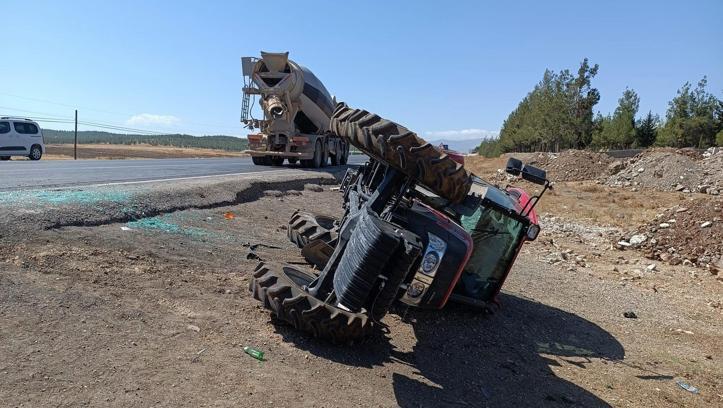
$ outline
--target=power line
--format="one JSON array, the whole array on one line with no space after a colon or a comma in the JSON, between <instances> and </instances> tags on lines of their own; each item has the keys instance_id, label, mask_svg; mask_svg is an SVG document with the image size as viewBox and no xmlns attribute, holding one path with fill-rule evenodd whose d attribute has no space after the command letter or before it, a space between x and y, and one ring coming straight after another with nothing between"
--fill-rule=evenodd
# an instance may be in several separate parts
<instances>
[{"instance_id":1,"label":"power line","mask_svg":"<svg viewBox=\"0 0 723 408\"><path fill-rule=\"evenodd\" d=\"M0 93L0 95L21 99L29 101L39 102L46 103L59 106L62 106L75 109L75 108L79 108L84 110L115 115L122 116L131 116L134 114L126 113L121 113L102 110L86 107L72 105L43 99L17 95L6 93Z\"/></svg>"},{"instance_id":2,"label":"power line","mask_svg":"<svg viewBox=\"0 0 723 408\"><path fill-rule=\"evenodd\" d=\"M64 103L47 100L45 99L35 98L0 92L0 95L2 95L25 100L46 103L66 107L75 109L77 108L82 110L95 112L108 114L125 117L131 117L137 115L132 113L122 113L85 107L81 106L76 106ZM228 129L232 128L231 126L216 124L212 124L196 122L183 121L190 125L203 126L220 127Z\"/></svg>"},{"instance_id":3,"label":"power line","mask_svg":"<svg viewBox=\"0 0 723 408\"><path fill-rule=\"evenodd\" d=\"M78 123L86 126L132 133L151 135L167 135L173 133L150 130L133 128L117 124L90 119L86 121L79 121ZM45 115L49 115L44 117L39 117L33 116L32 119L42 122L53 123L75 123L72 118L59 117L46 112L33 111L0 106L0 109L29 113Z\"/></svg>"}]
</instances>

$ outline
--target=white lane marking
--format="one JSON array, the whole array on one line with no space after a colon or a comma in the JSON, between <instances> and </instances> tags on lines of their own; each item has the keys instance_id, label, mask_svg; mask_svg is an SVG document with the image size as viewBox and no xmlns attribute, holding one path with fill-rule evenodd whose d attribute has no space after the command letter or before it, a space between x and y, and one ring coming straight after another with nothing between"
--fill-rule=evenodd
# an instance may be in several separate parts
<instances>
[{"instance_id":1,"label":"white lane marking","mask_svg":"<svg viewBox=\"0 0 723 408\"><path fill-rule=\"evenodd\" d=\"M84 167L82 166L72 167L49 167L23 168L3 169L2 173L11 173L13 172L26 174L26 173L34 171L41 171L45 172L50 171L70 171L93 170L119 169L138 168L150 168L173 167L187 167L190 165L194 166L201 165L208 165L208 162L204 163L181 163L175 164L153 165L131 166L133 165L121 166ZM227 163L230 165L239 163Z\"/></svg>"},{"instance_id":2,"label":"white lane marking","mask_svg":"<svg viewBox=\"0 0 723 408\"><path fill-rule=\"evenodd\" d=\"M78 185L58 187L50 187L43 190L54 190L77 189L110 186L122 185L143 184L160 182L171 181L185 180L202 179L214 177L237 176L243 176L245 175L250 176L264 174L264 175L287 174L302 174L305 172L299 172L291 170L273 170L269 171L258 171L254 172L232 173L212 175L196 176L172 178L156 179L148 180L132 181L114 182L84 185Z\"/></svg>"}]
</instances>

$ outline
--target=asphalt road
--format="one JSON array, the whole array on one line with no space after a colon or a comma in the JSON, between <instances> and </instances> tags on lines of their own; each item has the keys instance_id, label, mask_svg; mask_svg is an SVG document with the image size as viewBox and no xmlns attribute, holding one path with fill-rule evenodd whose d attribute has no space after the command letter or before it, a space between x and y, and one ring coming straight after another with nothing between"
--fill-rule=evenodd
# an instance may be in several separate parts
<instances>
[{"instance_id":1,"label":"asphalt road","mask_svg":"<svg viewBox=\"0 0 723 408\"><path fill-rule=\"evenodd\" d=\"M133 183L211 177L213 176L272 171L278 172L292 167L254 166L250 158L214 158L212 159L160 159L138 160L86 160L74 161L70 160L26 161L0 161L0 191L8 191L25 189L54 188L95 185ZM367 156L356 155L349 158L349 164L362 164ZM297 165L294 169L301 169Z\"/></svg>"}]
</instances>

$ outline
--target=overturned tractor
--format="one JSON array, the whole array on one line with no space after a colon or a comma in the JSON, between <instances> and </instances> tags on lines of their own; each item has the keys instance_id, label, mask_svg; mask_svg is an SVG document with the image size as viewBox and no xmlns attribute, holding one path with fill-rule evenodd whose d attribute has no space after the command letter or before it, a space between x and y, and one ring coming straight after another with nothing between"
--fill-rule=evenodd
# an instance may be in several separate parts
<instances>
[{"instance_id":1,"label":"overturned tractor","mask_svg":"<svg viewBox=\"0 0 723 408\"><path fill-rule=\"evenodd\" d=\"M344 196L344 216L338 220L302 212L293 213L289 226L289 238L302 249L303 255L321 271L317 275L289 266L259 263L250 282L251 293L279 318L299 329L336 342L349 342L368 334L396 301L414 307L440 309L451 300L485 310L500 290L524 242L536 239L539 229L534 207L549 186L545 172L510 158L506 171L545 187L534 197L517 187L498 188L469 173L463 166L404 127L363 110L356 110L338 103L331 120L331 129L368 155L370 159L364 166L347 171L340 189Z\"/></svg>"}]
</instances>

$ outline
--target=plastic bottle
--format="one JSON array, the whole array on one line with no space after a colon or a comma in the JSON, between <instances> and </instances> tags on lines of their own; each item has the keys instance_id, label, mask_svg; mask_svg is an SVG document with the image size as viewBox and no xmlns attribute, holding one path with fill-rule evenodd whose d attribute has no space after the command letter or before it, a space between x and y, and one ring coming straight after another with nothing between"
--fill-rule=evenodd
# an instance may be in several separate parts
<instances>
[{"instance_id":1,"label":"plastic bottle","mask_svg":"<svg viewBox=\"0 0 723 408\"><path fill-rule=\"evenodd\" d=\"M243 349L245 353L260 361L264 361L264 352L248 346L245 346Z\"/></svg>"}]
</instances>

